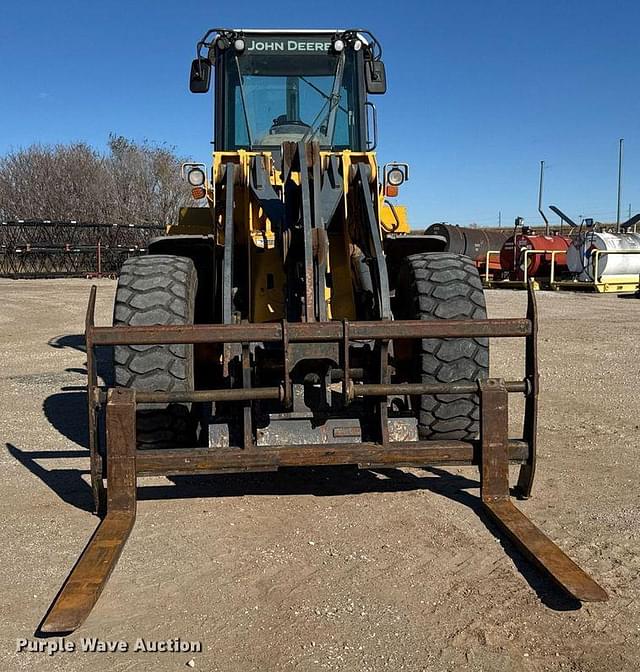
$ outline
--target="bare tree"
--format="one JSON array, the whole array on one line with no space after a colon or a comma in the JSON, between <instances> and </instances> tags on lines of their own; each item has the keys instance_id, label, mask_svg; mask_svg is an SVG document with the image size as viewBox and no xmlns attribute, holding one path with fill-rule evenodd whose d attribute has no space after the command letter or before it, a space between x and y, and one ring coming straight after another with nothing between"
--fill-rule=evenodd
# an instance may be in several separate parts
<instances>
[{"instance_id":1,"label":"bare tree","mask_svg":"<svg viewBox=\"0 0 640 672\"><path fill-rule=\"evenodd\" d=\"M179 208L192 203L188 187L180 178L180 159L172 148L146 143L136 143L120 136L111 135L109 139L107 152L103 155L84 143L50 146L37 145L11 152L0 159L0 216L4 219L33 219L72 220L101 223L124 224L170 223L176 221Z\"/></svg>"}]
</instances>

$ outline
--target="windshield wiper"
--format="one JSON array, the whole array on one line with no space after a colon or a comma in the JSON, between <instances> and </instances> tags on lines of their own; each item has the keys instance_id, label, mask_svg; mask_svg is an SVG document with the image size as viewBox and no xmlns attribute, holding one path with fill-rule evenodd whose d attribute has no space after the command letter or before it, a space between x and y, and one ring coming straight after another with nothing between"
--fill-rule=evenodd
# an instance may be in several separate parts
<instances>
[{"instance_id":1,"label":"windshield wiper","mask_svg":"<svg viewBox=\"0 0 640 672\"><path fill-rule=\"evenodd\" d=\"M331 94L326 96L326 101L316 116L309 131L303 136L302 141L305 142L313 139L326 122L327 125L326 136L329 140L329 145L332 150L333 146L333 139L336 117L336 113L340 100L340 89L342 82L344 71L345 57L344 52L341 52L337 62ZM326 114L322 114L327 106L327 102L329 106Z\"/></svg>"},{"instance_id":2,"label":"windshield wiper","mask_svg":"<svg viewBox=\"0 0 640 672\"><path fill-rule=\"evenodd\" d=\"M299 79L305 83L311 88L323 97L326 101L331 101L331 95L326 93L312 82L307 79L303 76L299 76ZM347 114L348 114L348 109L342 106L343 105L338 105L338 108Z\"/></svg>"},{"instance_id":3,"label":"windshield wiper","mask_svg":"<svg viewBox=\"0 0 640 672\"><path fill-rule=\"evenodd\" d=\"M241 98L242 105L243 109L243 114L247 130L248 137L250 149L254 146L248 114L248 110L245 92L244 85L243 77L240 69L239 62L237 54L234 57L238 73Z\"/></svg>"}]
</instances>

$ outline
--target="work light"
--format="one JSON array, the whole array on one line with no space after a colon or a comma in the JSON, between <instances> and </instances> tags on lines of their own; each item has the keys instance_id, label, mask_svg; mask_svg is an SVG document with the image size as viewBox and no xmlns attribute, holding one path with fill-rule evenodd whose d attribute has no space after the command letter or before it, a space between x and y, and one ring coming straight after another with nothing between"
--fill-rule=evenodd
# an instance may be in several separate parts
<instances>
[{"instance_id":1,"label":"work light","mask_svg":"<svg viewBox=\"0 0 640 672\"><path fill-rule=\"evenodd\" d=\"M387 183L393 186L400 186L405 180L405 175L404 171L399 168L391 168L387 173Z\"/></svg>"},{"instance_id":2,"label":"work light","mask_svg":"<svg viewBox=\"0 0 640 672\"><path fill-rule=\"evenodd\" d=\"M188 172L187 179L190 185L194 187L202 186L205 182L205 173L199 168L194 168Z\"/></svg>"}]
</instances>

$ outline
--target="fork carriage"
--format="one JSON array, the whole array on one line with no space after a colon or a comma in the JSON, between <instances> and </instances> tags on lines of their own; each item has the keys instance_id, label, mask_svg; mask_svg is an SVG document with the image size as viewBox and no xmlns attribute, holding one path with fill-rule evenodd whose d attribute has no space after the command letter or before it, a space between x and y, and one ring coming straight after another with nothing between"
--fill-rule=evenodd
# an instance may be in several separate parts
<instances>
[{"instance_id":1,"label":"fork carriage","mask_svg":"<svg viewBox=\"0 0 640 672\"><path fill-rule=\"evenodd\" d=\"M102 517L97 529L65 583L40 628L45 633L69 633L82 624L94 606L117 561L135 521L138 477L166 475L267 471L291 466L354 465L362 469L393 466L416 467L457 465L478 466L480 474L480 498L484 509L522 552L568 594L580 601L606 601L607 593L515 507L510 497L509 465L520 465L514 493L523 498L530 497L535 472L538 381L536 345L537 321L534 291L529 285L527 318L443 321L392 321L173 326L101 327L94 326L95 286L91 292L86 322L91 478L96 510ZM282 342L284 357L281 384L269 387L251 387L251 376L243 376L242 386L187 392L149 392L120 387L106 389L97 384L95 348L125 344L223 343L240 345L242 359L248 367L250 344ZM285 406L291 403L291 383L287 360L288 348L297 343L335 343L340 350L343 373L339 386L346 406L363 397L373 401L376 410L369 441L297 445L257 445L252 406L265 400ZM387 345L395 339L462 338L522 338L525 342L525 378L511 381L489 378L475 382L446 384L390 383ZM182 402L229 402L243 403L241 445L237 446L142 450L136 449L136 409L139 404ZM480 438L466 441L391 440L388 398L394 395L438 394L465 394L478 393L480 402ZM364 340L374 343L381 357L376 383L355 382L350 375L350 345ZM508 439L508 394L524 394L525 404L522 438ZM106 451L99 446L98 416L105 412Z\"/></svg>"}]
</instances>

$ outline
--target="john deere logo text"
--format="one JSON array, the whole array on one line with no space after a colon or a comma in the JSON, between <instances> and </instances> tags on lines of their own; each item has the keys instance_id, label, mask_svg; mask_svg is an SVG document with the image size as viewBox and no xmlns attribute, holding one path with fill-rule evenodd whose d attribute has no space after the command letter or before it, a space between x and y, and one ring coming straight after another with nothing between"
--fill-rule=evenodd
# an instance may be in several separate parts
<instances>
[{"instance_id":1,"label":"john deere logo text","mask_svg":"<svg viewBox=\"0 0 640 672\"><path fill-rule=\"evenodd\" d=\"M252 39L248 47L248 51L265 52L283 52L287 51L304 52L328 52L331 46L331 42L317 41L281 40L258 40Z\"/></svg>"}]
</instances>

